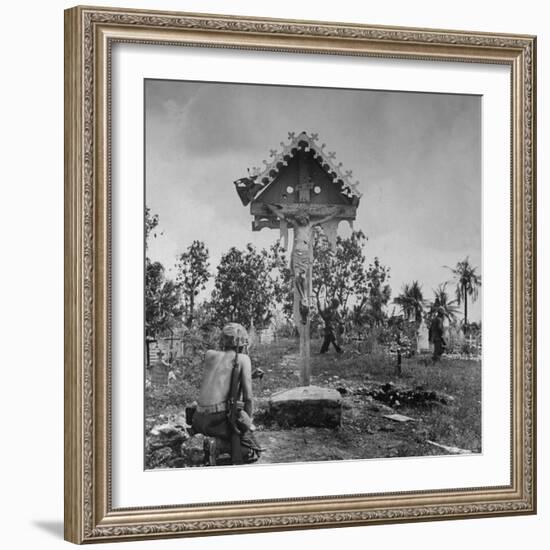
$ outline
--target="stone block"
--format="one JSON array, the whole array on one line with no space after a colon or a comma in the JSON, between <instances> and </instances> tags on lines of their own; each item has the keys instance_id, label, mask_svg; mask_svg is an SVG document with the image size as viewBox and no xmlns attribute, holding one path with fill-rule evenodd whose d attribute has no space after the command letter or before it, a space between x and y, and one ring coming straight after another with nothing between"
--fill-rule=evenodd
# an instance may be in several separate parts
<instances>
[{"instance_id":1,"label":"stone block","mask_svg":"<svg viewBox=\"0 0 550 550\"><path fill-rule=\"evenodd\" d=\"M340 426L342 415L342 398L339 392L335 389L312 386L302 386L273 394L269 400L269 414L273 420L282 426L294 426L298 427L305 426L336 428Z\"/></svg>"}]
</instances>

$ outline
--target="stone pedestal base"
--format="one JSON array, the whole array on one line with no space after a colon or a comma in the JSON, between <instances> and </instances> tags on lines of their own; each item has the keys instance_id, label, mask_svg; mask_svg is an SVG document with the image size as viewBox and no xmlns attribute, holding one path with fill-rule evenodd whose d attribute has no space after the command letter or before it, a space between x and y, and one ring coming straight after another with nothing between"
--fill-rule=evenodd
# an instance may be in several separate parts
<instances>
[{"instance_id":1,"label":"stone pedestal base","mask_svg":"<svg viewBox=\"0 0 550 550\"><path fill-rule=\"evenodd\" d=\"M282 426L294 426L298 427L305 426L336 428L341 425L342 409L342 399L340 393L334 389L311 386L303 386L280 392L272 395L269 401L269 412L272 419Z\"/></svg>"}]
</instances>

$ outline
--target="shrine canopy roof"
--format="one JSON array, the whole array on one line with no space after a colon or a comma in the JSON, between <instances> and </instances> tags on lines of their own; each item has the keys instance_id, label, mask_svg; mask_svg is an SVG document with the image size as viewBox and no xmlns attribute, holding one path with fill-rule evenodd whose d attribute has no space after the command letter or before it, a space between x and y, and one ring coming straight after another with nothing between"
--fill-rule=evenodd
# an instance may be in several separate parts
<instances>
[{"instance_id":1,"label":"shrine canopy roof","mask_svg":"<svg viewBox=\"0 0 550 550\"><path fill-rule=\"evenodd\" d=\"M280 143L281 150L271 149L270 154L270 161L263 160L263 168L254 167L249 171L249 175L234 182L238 194L243 205L246 206L257 198L282 174L296 156L301 152L306 152L314 158L328 178L345 198L352 203L357 203L362 194L358 191L358 181L352 182L352 171L343 171L342 163L336 163L336 153L326 151L326 144L318 145L318 135L314 133L310 134L302 132L297 135L293 132L288 133L289 142L285 144L284 141Z\"/></svg>"}]
</instances>

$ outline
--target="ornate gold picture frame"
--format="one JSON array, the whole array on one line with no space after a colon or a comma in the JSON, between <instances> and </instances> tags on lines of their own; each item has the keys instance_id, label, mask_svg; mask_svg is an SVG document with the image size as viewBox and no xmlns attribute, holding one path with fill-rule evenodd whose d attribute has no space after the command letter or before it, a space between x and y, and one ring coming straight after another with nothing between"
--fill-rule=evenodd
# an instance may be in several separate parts
<instances>
[{"instance_id":1,"label":"ornate gold picture frame","mask_svg":"<svg viewBox=\"0 0 550 550\"><path fill-rule=\"evenodd\" d=\"M77 7L65 11L65 502L65 539L75 543L96 542L361 525L536 513L536 356L536 229L535 156L536 38L532 36L372 26L336 23L283 20L103 8ZM111 228L113 213L111 206L111 131L112 47L118 43L182 46L393 59L503 65L510 69L511 164L510 168L511 208L511 295L511 423L510 481L509 485L450 489L252 500L127 508L115 508L112 501L111 426L112 393L111 380Z\"/></svg>"}]
</instances>

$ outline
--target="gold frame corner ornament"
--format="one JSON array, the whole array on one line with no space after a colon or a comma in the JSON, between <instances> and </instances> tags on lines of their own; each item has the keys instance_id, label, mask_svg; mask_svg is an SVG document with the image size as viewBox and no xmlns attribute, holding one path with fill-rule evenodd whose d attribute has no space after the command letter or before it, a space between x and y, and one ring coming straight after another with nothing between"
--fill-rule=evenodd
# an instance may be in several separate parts
<instances>
[{"instance_id":1,"label":"gold frame corner ornament","mask_svg":"<svg viewBox=\"0 0 550 550\"><path fill-rule=\"evenodd\" d=\"M65 484L65 539L75 543L282 530L536 513L536 165L536 40L535 36L375 26L352 24L103 8L77 7L65 11ZM110 217L110 49L114 42L129 42L330 54L507 64L511 71L512 161L511 165L512 211L511 246L512 359L511 402L512 436L511 485L501 487L291 499L189 506L113 509L111 502L110 452L110 319L109 315Z\"/></svg>"}]
</instances>

